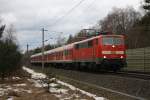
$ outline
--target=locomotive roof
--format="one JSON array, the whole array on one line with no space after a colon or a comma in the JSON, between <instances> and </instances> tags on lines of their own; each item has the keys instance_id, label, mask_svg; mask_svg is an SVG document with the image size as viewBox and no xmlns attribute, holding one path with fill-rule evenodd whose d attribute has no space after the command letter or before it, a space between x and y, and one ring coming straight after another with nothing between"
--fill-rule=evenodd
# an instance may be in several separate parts
<instances>
[{"instance_id":1,"label":"locomotive roof","mask_svg":"<svg viewBox=\"0 0 150 100\"><path fill-rule=\"evenodd\" d=\"M51 54L55 52L66 50L71 49L75 46L74 45L81 43L83 43L97 38L104 36L123 36L121 35L99 35L97 36L91 37L91 38L80 41L69 44L63 46L50 50L44 52L44 54ZM33 55L30 57L34 57L42 55L42 53L38 53Z\"/></svg>"},{"instance_id":2,"label":"locomotive roof","mask_svg":"<svg viewBox=\"0 0 150 100\"><path fill-rule=\"evenodd\" d=\"M77 44L89 41L100 37L101 36L94 36L96 37L91 37L91 38L80 41L73 43L76 44Z\"/></svg>"},{"instance_id":3,"label":"locomotive roof","mask_svg":"<svg viewBox=\"0 0 150 100\"><path fill-rule=\"evenodd\" d=\"M123 36L121 35L117 35L111 34L109 35L100 35L89 38L81 41L75 42L73 43L76 44L83 43L91 40L105 36L107 37L108 36Z\"/></svg>"}]
</instances>

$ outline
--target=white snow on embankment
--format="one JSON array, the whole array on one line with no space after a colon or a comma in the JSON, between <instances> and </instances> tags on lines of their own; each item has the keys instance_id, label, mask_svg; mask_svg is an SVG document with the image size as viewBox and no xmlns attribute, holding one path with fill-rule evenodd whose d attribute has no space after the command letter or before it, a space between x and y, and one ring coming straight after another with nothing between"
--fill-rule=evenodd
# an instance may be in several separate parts
<instances>
[{"instance_id":1,"label":"white snow on embankment","mask_svg":"<svg viewBox=\"0 0 150 100\"><path fill-rule=\"evenodd\" d=\"M57 83L59 84L53 83L51 83L50 86L51 88L49 90L50 92L57 93L66 94L68 90L66 89L58 89L54 87L58 85L60 84L67 87L72 90L75 91L80 91L81 93L93 98L96 100L107 100L105 98L96 96L96 95L90 93L75 87L75 86L69 84L54 78L50 79L53 80L57 80ZM42 87L46 85L46 84L41 82L39 79L43 79L47 77L46 75L42 73L38 73L31 69L26 67L23 67L24 70L31 74L31 78L33 78L28 80L34 82L36 87ZM63 96L60 95L54 95L57 97L61 99L63 99L61 97ZM66 98L64 99L67 99L72 98L70 97Z\"/></svg>"},{"instance_id":2,"label":"white snow on embankment","mask_svg":"<svg viewBox=\"0 0 150 100\"><path fill-rule=\"evenodd\" d=\"M0 84L0 97L4 96L8 96L9 97L5 100L13 100L13 96L12 96L8 94L15 93L19 93L19 94L23 92L28 93L32 93L32 90L28 89L26 89L22 88L28 85L26 83L14 84L16 83L12 84L6 84L2 83L4 84ZM13 80L17 80L15 81L22 79L19 77L12 77Z\"/></svg>"}]
</instances>

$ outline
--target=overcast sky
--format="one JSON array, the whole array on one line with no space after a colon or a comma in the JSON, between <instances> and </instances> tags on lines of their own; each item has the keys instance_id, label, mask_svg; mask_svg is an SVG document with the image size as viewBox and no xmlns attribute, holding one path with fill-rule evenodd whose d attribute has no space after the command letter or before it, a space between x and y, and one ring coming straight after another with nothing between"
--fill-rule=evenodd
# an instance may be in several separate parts
<instances>
[{"instance_id":1,"label":"overcast sky","mask_svg":"<svg viewBox=\"0 0 150 100\"><path fill-rule=\"evenodd\" d=\"M111 10L114 7L124 8L128 6L132 6L137 10L139 9L140 5L140 4L142 0L85 0L70 13L66 15L70 9L77 5L80 1L81 0L0 0L0 16L3 20L3 23L6 23L6 25L11 24L9 23L14 24L15 27L17 31L17 38L21 47L22 51L26 49L26 44L29 43L31 49L41 45L41 28L44 27L49 31L45 32L46 35L45 38L48 39L52 37L62 36L64 35L66 36L70 34L74 34L78 32L80 30L84 28L87 28L96 24L98 20L103 19ZM47 42L46 43L46 44L55 42L55 39L53 39ZM63 19L59 20L64 15ZM58 33L59 32L63 32L63 35L62 33ZM57 33L56 32L52 31L57 31Z\"/></svg>"}]
</instances>

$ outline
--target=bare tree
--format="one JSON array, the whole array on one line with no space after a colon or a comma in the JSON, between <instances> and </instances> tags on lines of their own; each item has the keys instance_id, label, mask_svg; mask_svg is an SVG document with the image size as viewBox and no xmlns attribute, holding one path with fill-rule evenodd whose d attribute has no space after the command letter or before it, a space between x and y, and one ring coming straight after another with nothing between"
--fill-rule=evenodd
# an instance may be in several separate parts
<instances>
[{"instance_id":1,"label":"bare tree","mask_svg":"<svg viewBox=\"0 0 150 100\"><path fill-rule=\"evenodd\" d=\"M0 17L0 38L1 38L5 28L5 25L2 25L2 19Z\"/></svg>"},{"instance_id":2,"label":"bare tree","mask_svg":"<svg viewBox=\"0 0 150 100\"><path fill-rule=\"evenodd\" d=\"M56 39L56 42L57 46L61 46L65 44L66 43L66 39L63 35L62 37L63 34L59 35Z\"/></svg>"},{"instance_id":3,"label":"bare tree","mask_svg":"<svg viewBox=\"0 0 150 100\"><path fill-rule=\"evenodd\" d=\"M99 21L100 28L102 28L99 30L104 31L109 31L113 32L117 34L125 33L129 33L128 32L132 27L140 18L140 16L141 16L139 12L135 11L132 7L129 7L124 9L118 8L113 8L112 12L107 15L104 19Z\"/></svg>"},{"instance_id":4,"label":"bare tree","mask_svg":"<svg viewBox=\"0 0 150 100\"><path fill-rule=\"evenodd\" d=\"M145 13L139 21L139 22L134 25L134 26L129 32L127 37L128 43L127 43L129 48L138 48L150 46L150 40L149 42L150 36L150 0L144 0L144 4L142 6L145 11Z\"/></svg>"},{"instance_id":5,"label":"bare tree","mask_svg":"<svg viewBox=\"0 0 150 100\"><path fill-rule=\"evenodd\" d=\"M16 30L13 24L10 24L5 31L5 38L8 40L13 40L15 43L16 41L15 33L16 35Z\"/></svg>"}]
</instances>

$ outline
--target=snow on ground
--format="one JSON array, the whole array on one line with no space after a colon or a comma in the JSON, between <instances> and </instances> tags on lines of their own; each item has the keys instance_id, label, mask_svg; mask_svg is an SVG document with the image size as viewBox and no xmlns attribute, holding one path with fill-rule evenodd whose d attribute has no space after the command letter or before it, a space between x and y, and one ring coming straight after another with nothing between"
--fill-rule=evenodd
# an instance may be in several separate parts
<instances>
[{"instance_id":1,"label":"snow on ground","mask_svg":"<svg viewBox=\"0 0 150 100\"><path fill-rule=\"evenodd\" d=\"M12 77L12 79L18 80L22 78L19 77Z\"/></svg>"},{"instance_id":2,"label":"snow on ground","mask_svg":"<svg viewBox=\"0 0 150 100\"><path fill-rule=\"evenodd\" d=\"M60 93L67 94L68 90L66 89L59 89L55 88L51 88L48 90L52 93Z\"/></svg>"},{"instance_id":3,"label":"snow on ground","mask_svg":"<svg viewBox=\"0 0 150 100\"><path fill-rule=\"evenodd\" d=\"M50 79L51 80L56 80L56 81L55 83L51 83L50 82L49 87L50 85L49 92L54 93L56 94L54 95L60 99L60 100L64 100L73 98L74 97L78 98L80 96L76 93L74 93L71 95L68 94L69 89L73 90L74 91L80 91L81 93L86 95L87 96L94 98L96 100L106 100L105 98L96 96L96 95L90 93L75 87L74 86L64 82L56 79L54 78ZM33 79L27 79L31 82L33 82L35 87L45 87L49 84L46 84L42 81L41 80L41 79L45 79L46 77L46 75L42 73L38 73L31 69L26 67L23 67L24 70L31 74L31 78ZM60 85L68 87L70 89L63 88L59 88L56 86Z\"/></svg>"},{"instance_id":4,"label":"snow on ground","mask_svg":"<svg viewBox=\"0 0 150 100\"><path fill-rule=\"evenodd\" d=\"M10 97L6 100L13 100L13 97Z\"/></svg>"},{"instance_id":5,"label":"snow on ground","mask_svg":"<svg viewBox=\"0 0 150 100\"><path fill-rule=\"evenodd\" d=\"M18 86L26 86L26 84L24 83L20 84L16 84L12 85L17 87Z\"/></svg>"},{"instance_id":6,"label":"snow on ground","mask_svg":"<svg viewBox=\"0 0 150 100\"><path fill-rule=\"evenodd\" d=\"M11 86L10 85L0 84L0 96L7 95L9 95L7 94L11 91L20 92L32 93L32 91L30 90L24 89L19 87L23 87L27 85L24 83L21 84L15 84ZM8 99L11 100L11 98Z\"/></svg>"},{"instance_id":7,"label":"snow on ground","mask_svg":"<svg viewBox=\"0 0 150 100\"><path fill-rule=\"evenodd\" d=\"M8 89L0 88L0 96L3 96L7 90Z\"/></svg>"},{"instance_id":8,"label":"snow on ground","mask_svg":"<svg viewBox=\"0 0 150 100\"><path fill-rule=\"evenodd\" d=\"M52 83L48 84L52 87L54 87L58 86L58 84Z\"/></svg>"},{"instance_id":9,"label":"snow on ground","mask_svg":"<svg viewBox=\"0 0 150 100\"><path fill-rule=\"evenodd\" d=\"M26 67L23 67L23 69L32 75L31 78L36 79L41 79L46 78L46 75L42 73L38 73L33 70Z\"/></svg>"},{"instance_id":10,"label":"snow on ground","mask_svg":"<svg viewBox=\"0 0 150 100\"><path fill-rule=\"evenodd\" d=\"M75 87L74 86L67 83L63 82L59 80L57 82L68 87L73 90L79 91L84 94L85 94L90 97L92 97L96 100L104 100L104 98L103 97L99 97L95 95L80 89Z\"/></svg>"}]
</instances>

